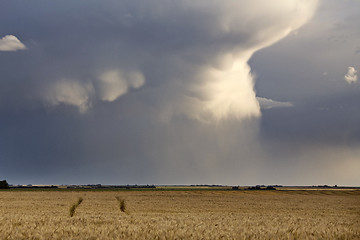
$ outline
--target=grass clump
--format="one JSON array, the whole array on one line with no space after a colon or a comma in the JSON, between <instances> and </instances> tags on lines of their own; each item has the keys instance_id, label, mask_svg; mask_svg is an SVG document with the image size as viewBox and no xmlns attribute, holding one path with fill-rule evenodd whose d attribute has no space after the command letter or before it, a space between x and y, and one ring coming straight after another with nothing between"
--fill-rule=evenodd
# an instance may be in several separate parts
<instances>
[{"instance_id":1,"label":"grass clump","mask_svg":"<svg viewBox=\"0 0 360 240\"><path fill-rule=\"evenodd\" d=\"M81 204L83 202L83 198L81 197L79 197L77 204L77 206Z\"/></svg>"},{"instance_id":2,"label":"grass clump","mask_svg":"<svg viewBox=\"0 0 360 240\"><path fill-rule=\"evenodd\" d=\"M81 197L79 197L77 202L72 205L69 210L70 217L73 217L75 213L77 207L83 202L83 198Z\"/></svg>"},{"instance_id":3,"label":"grass clump","mask_svg":"<svg viewBox=\"0 0 360 240\"><path fill-rule=\"evenodd\" d=\"M118 197L115 198L117 199L119 203L119 207L122 212L126 213L126 205L125 200Z\"/></svg>"}]
</instances>

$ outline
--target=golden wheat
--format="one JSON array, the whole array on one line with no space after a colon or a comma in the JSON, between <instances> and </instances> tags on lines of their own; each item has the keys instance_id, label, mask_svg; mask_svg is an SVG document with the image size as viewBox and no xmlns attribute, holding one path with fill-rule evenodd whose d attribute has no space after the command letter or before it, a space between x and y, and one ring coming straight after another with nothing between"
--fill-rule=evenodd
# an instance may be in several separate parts
<instances>
[{"instance_id":1,"label":"golden wheat","mask_svg":"<svg viewBox=\"0 0 360 240\"><path fill-rule=\"evenodd\" d=\"M76 215L71 218L68 213L69 207L80 196L80 192L21 192L1 191L0 196L0 239L156 239L360 239L360 191L354 191L261 191L175 191L103 192L81 192L84 201L76 211ZM119 210L119 202L116 198L120 195L126 199L126 209L130 211L131 215L123 214Z\"/></svg>"}]
</instances>

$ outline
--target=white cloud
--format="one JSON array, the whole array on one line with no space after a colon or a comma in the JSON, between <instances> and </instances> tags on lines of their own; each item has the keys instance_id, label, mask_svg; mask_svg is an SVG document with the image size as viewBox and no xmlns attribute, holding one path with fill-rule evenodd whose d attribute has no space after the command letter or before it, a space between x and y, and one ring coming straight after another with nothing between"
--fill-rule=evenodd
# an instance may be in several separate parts
<instances>
[{"instance_id":1,"label":"white cloud","mask_svg":"<svg viewBox=\"0 0 360 240\"><path fill-rule=\"evenodd\" d=\"M256 99L255 91L253 89L253 78L251 74L249 65L244 61L239 61L232 63L228 68L220 69L208 68L204 70L202 77L205 80L201 89L204 97L202 100L203 108L205 110L205 114L210 113L217 120L228 118L228 117L240 120L244 118L256 116L255 117L260 116L260 110L259 105ZM208 115L203 117L208 118Z\"/></svg>"},{"instance_id":2,"label":"white cloud","mask_svg":"<svg viewBox=\"0 0 360 240\"><path fill-rule=\"evenodd\" d=\"M128 82L131 87L135 89L142 87L145 83L145 79L143 75L141 73L137 72L131 72L129 73L128 74Z\"/></svg>"},{"instance_id":3,"label":"white cloud","mask_svg":"<svg viewBox=\"0 0 360 240\"><path fill-rule=\"evenodd\" d=\"M12 35L6 35L6 36L0 39L0 51L13 51L22 50L26 49L26 46L22 43L21 42L18 38Z\"/></svg>"},{"instance_id":4,"label":"white cloud","mask_svg":"<svg viewBox=\"0 0 360 240\"><path fill-rule=\"evenodd\" d=\"M197 10L205 9L212 14L208 19L210 27L202 29L215 44L210 44L208 50L206 44L203 45L203 51L212 53L211 58L204 58L201 67L196 70L196 74L187 77L193 82L184 82L184 89L188 88L191 94L185 93L184 105L188 104L189 94L193 99L193 108L185 113L191 117L206 121L213 120L217 121L229 118L241 120L261 116L260 106L256 98L256 94L254 90L254 81L248 61L255 52L271 45L287 36L291 32L296 30L308 21L313 15L317 5L317 1L281 0L268 2L260 1L238 1L195 1L185 1L191 8ZM290 106L290 103L281 103L268 100L266 106ZM201 52L194 51L189 53L195 59L203 57Z\"/></svg>"},{"instance_id":5,"label":"white cloud","mask_svg":"<svg viewBox=\"0 0 360 240\"><path fill-rule=\"evenodd\" d=\"M127 93L130 88L137 89L144 85L145 81L144 77L140 72L134 71L124 73L117 70L111 70L103 73L99 78L99 82L95 89L91 82L83 82L76 80L63 79L54 83L49 87L45 98L47 102L54 106L62 104L69 105L77 107L80 113L85 113L92 106L91 99L92 95L98 95L101 100L110 102Z\"/></svg>"},{"instance_id":6,"label":"white cloud","mask_svg":"<svg viewBox=\"0 0 360 240\"><path fill-rule=\"evenodd\" d=\"M283 102L277 101L270 99L261 97L257 97L257 99L259 103L261 108L264 109L278 108L289 107L293 107L294 105L290 102Z\"/></svg>"},{"instance_id":7,"label":"white cloud","mask_svg":"<svg viewBox=\"0 0 360 240\"><path fill-rule=\"evenodd\" d=\"M348 71L344 77L344 78L349 84L357 82L358 78L357 74L357 70L353 67L348 67Z\"/></svg>"},{"instance_id":8,"label":"white cloud","mask_svg":"<svg viewBox=\"0 0 360 240\"><path fill-rule=\"evenodd\" d=\"M130 72L123 71L117 70L109 70L100 75L99 80L99 95L102 100L111 102L115 100L119 97L127 93L130 87L135 89L139 88L144 85L145 81L144 77L141 73L136 71Z\"/></svg>"},{"instance_id":9,"label":"white cloud","mask_svg":"<svg viewBox=\"0 0 360 240\"><path fill-rule=\"evenodd\" d=\"M124 95L128 90L128 85L126 81L120 72L116 70L112 70L104 73L99 77L100 83L99 87L100 89L100 94L99 92L100 98L104 101L110 101L110 102L115 100L120 96Z\"/></svg>"},{"instance_id":10,"label":"white cloud","mask_svg":"<svg viewBox=\"0 0 360 240\"><path fill-rule=\"evenodd\" d=\"M91 103L90 98L94 91L93 85L90 83L81 83L75 80L60 80L50 87L46 97L49 103L55 106L62 103L66 105L70 105L74 106L78 108L80 113L84 113L91 107Z\"/></svg>"}]
</instances>

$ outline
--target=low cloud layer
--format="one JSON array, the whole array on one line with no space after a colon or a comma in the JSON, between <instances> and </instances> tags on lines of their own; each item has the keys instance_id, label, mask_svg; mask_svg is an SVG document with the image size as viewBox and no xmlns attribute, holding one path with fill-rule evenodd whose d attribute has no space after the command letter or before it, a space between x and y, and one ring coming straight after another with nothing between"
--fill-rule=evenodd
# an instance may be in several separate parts
<instances>
[{"instance_id":1,"label":"low cloud layer","mask_svg":"<svg viewBox=\"0 0 360 240\"><path fill-rule=\"evenodd\" d=\"M0 39L0 51L13 51L22 50L26 49L26 46L15 36L11 35L7 35Z\"/></svg>"},{"instance_id":2,"label":"low cloud layer","mask_svg":"<svg viewBox=\"0 0 360 240\"><path fill-rule=\"evenodd\" d=\"M294 105L290 102L283 102L277 101L270 99L261 97L257 97L257 101L258 100L260 105L262 109L280 108L287 107L294 107Z\"/></svg>"},{"instance_id":3,"label":"low cloud layer","mask_svg":"<svg viewBox=\"0 0 360 240\"><path fill-rule=\"evenodd\" d=\"M107 71L100 75L99 80L99 93L101 100L110 102L115 100L119 97L127 93L130 88L136 89L142 87L145 82L144 76L139 72L127 72L116 70Z\"/></svg>"},{"instance_id":4,"label":"low cloud layer","mask_svg":"<svg viewBox=\"0 0 360 240\"><path fill-rule=\"evenodd\" d=\"M75 80L67 80L63 79L63 80L58 81L51 86L48 91L47 100L50 104L56 106L60 104L63 104L77 107L80 113L85 113L91 106L91 96L94 92L94 89L91 83L81 83Z\"/></svg>"},{"instance_id":5,"label":"low cloud layer","mask_svg":"<svg viewBox=\"0 0 360 240\"><path fill-rule=\"evenodd\" d=\"M358 78L357 71L354 67L348 67L348 71L344 77L344 78L349 84L357 82Z\"/></svg>"}]
</instances>

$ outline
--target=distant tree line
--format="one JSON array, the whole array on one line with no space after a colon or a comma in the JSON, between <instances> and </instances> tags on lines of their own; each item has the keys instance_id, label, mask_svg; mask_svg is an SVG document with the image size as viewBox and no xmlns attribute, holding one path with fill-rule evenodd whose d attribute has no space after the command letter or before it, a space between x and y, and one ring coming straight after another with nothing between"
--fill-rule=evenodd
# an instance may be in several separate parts
<instances>
[{"instance_id":1,"label":"distant tree line","mask_svg":"<svg viewBox=\"0 0 360 240\"><path fill-rule=\"evenodd\" d=\"M280 187L282 186L278 185L268 186L262 185L255 185L257 186L252 186L245 188L241 188L238 186L232 186L231 190L276 190L275 186Z\"/></svg>"},{"instance_id":2,"label":"distant tree line","mask_svg":"<svg viewBox=\"0 0 360 240\"><path fill-rule=\"evenodd\" d=\"M58 187L53 185L49 186L33 186L29 184L30 185L22 186L24 185L13 186L10 188L25 189L43 189L54 188L58 188Z\"/></svg>"},{"instance_id":3,"label":"distant tree line","mask_svg":"<svg viewBox=\"0 0 360 240\"><path fill-rule=\"evenodd\" d=\"M115 185L109 185L93 184L89 184L87 185L70 185L66 187L69 189L141 189L156 188L156 186L154 185Z\"/></svg>"},{"instance_id":4,"label":"distant tree line","mask_svg":"<svg viewBox=\"0 0 360 240\"><path fill-rule=\"evenodd\" d=\"M6 180L2 180L1 182L0 180L0 189L9 189L9 185Z\"/></svg>"},{"instance_id":5,"label":"distant tree line","mask_svg":"<svg viewBox=\"0 0 360 240\"><path fill-rule=\"evenodd\" d=\"M248 187L247 190L276 190L276 188L272 186L268 186L266 187L262 185L258 185L254 187Z\"/></svg>"}]
</instances>

